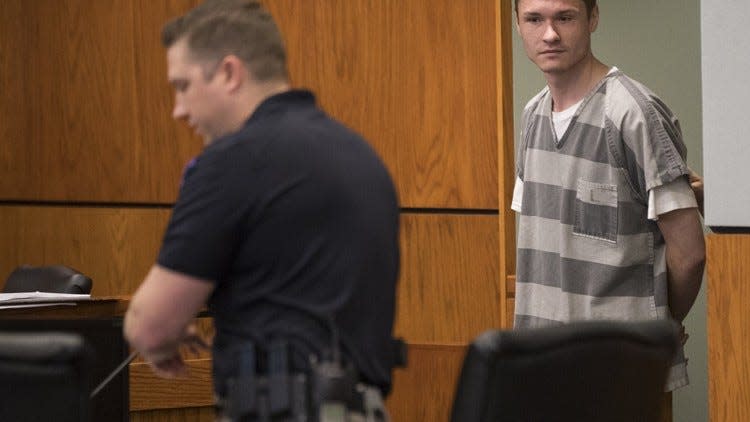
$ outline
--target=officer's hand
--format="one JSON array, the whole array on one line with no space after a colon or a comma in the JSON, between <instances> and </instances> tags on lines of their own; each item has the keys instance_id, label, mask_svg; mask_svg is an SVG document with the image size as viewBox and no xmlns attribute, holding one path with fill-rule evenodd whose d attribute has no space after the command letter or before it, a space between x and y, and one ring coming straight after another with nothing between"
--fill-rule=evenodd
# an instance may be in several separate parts
<instances>
[{"instance_id":1,"label":"officer's hand","mask_svg":"<svg viewBox=\"0 0 750 422\"><path fill-rule=\"evenodd\" d=\"M208 350L210 347L209 343L202 337L198 331L195 323L191 323L186 329L181 344L186 349L195 356L199 356L200 352L203 351Z\"/></svg>"},{"instance_id":2,"label":"officer's hand","mask_svg":"<svg viewBox=\"0 0 750 422\"><path fill-rule=\"evenodd\" d=\"M168 357L157 359L159 360L149 360L149 364L156 375L165 378L171 378L184 377L188 375L187 367L178 350L176 353Z\"/></svg>"},{"instance_id":3,"label":"officer's hand","mask_svg":"<svg viewBox=\"0 0 750 422\"><path fill-rule=\"evenodd\" d=\"M190 324L185 330L183 337L178 345L174 349L155 355L145 357L155 373L159 376L166 378L184 377L189 375L187 367L182 356L181 349L185 349L192 354L197 356L202 350L207 350L210 346L200 335L195 324Z\"/></svg>"}]
</instances>

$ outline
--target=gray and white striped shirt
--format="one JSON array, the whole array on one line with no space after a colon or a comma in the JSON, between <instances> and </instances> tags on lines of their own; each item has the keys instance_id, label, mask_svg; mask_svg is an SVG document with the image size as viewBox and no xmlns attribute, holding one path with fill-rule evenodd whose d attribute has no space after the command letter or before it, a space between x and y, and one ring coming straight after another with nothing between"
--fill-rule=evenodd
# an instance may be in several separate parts
<instances>
[{"instance_id":1,"label":"gray and white striped shirt","mask_svg":"<svg viewBox=\"0 0 750 422\"><path fill-rule=\"evenodd\" d=\"M608 319L624 320L665 319L670 316L667 299L667 272L664 240L655 221L648 219L648 192L687 176L686 152L678 122L666 105L646 87L614 69L583 99L564 134L558 140L551 121L552 101L549 90L545 88L526 105L523 116L521 145L517 149L516 170L523 189L518 232L516 303L515 328L552 325L577 320ZM671 390L688 384L683 354L679 353L666 389Z\"/></svg>"}]
</instances>

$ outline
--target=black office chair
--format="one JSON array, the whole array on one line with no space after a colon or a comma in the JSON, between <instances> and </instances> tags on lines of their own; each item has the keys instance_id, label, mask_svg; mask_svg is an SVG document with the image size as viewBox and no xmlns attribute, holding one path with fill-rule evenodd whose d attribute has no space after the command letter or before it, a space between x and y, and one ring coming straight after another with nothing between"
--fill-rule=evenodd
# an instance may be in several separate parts
<instances>
[{"instance_id":1,"label":"black office chair","mask_svg":"<svg viewBox=\"0 0 750 422\"><path fill-rule=\"evenodd\" d=\"M69 293L74 294L90 294L92 287L92 279L72 268L60 265L48 266L29 266L25 265L17 268L10 274L1 292L6 293L29 292Z\"/></svg>"},{"instance_id":2,"label":"black office chair","mask_svg":"<svg viewBox=\"0 0 750 422\"><path fill-rule=\"evenodd\" d=\"M624 322L608 321L589 321L573 323L557 327L511 331L487 331L476 338L468 348L459 380L452 411L452 422L548 421L568 421L647 422L660 420L664 399L664 389L668 372L678 344L678 325L670 321Z\"/></svg>"},{"instance_id":3,"label":"black office chair","mask_svg":"<svg viewBox=\"0 0 750 422\"><path fill-rule=\"evenodd\" d=\"M90 420L90 394L89 371L92 357L91 353L82 337L76 334L54 333L12 333L2 332L0 336L0 404L0 421L40 421L81 422Z\"/></svg>"}]
</instances>

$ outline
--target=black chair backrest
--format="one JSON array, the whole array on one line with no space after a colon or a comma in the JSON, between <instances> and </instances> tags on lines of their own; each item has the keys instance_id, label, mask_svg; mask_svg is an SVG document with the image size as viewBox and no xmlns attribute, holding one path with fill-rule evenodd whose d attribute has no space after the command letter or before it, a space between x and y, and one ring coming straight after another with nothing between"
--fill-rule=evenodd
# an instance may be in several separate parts
<instances>
[{"instance_id":1,"label":"black chair backrest","mask_svg":"<svg viewBox=\"0 0 750 422\"><path fill-rule=\"evenodd\" d=\"M50 421L73 422L90 421L90 391L89 372L92 356L87 344L80 335L68 333L16 333L0 332L0 397L2 401L0 408L0 421Z\"/></svg>"},{"instance_id":2,"label":"black chair backrest","mask_svg":"<svg viewBox=\"0 0 750 422\"><path fill-rule=\"evenodd\" d=\"M468 348L456 392L452 413L452 422L541 421L570 421L647 422L660 420L663 405L666 380L678 343L678 325L671 321L624 322L618 321L586 321L555 327L510 331L490 330L477 337Z\"/></svg>"},{"instance_id":3,"label":"black chair backrest","mask_svg":"<svg viewBox=\"0 0 750 422\"><path fill-rule=\"evenodd\" d=\"M83 294L90 294L92 286L92 279L74 269L60 265L53 266L21 266L17 268L9 275L2 292L4 293L35 292L33 291L56 293Z\"/></svg>"}]
</instances>

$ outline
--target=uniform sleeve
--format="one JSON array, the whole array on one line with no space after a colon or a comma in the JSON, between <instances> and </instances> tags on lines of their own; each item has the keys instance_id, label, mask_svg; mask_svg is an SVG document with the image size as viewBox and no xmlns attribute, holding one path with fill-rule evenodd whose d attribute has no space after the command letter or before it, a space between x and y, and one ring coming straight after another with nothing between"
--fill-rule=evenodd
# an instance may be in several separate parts
<instances>
[{"instance_id":1,"label":"uniform sleeve","mask_svg":"<svg viewBox=\"0 0 750 422\"><path fill-rule=\"evenodd\" d=\"M516 177L513 194L511 205L512 210L520 213L522 211L523 195L523 182L520 178Z\"/></svg>"},{"instance_id":2,"label":"uniform sleeve","mask_svg":"<svg viewBox=\"0 0 750 422\"><path fill-rule=\"evenodd\" d=\"M196 277L213 280L220 280L226 274L233 259L242 231L247 199L243 194L242 184L237 181L239 174L238 165L225 157L218 157L214 154L204 154L196 160L189 172L186 173L164 237L157 261L161 266Z\"/></svg>"},{"instance_id":3,"label":"uniform sleeve","mask_svg":"<svg viewBox=\"0 0 750 422\"><path fill-rule=\"evenodd\" d=\"M661 100L643 87L627 80L620 86L616 86L608 103L609 111L612 121L607 127L609 140L613 145L613 151L622 166L627 170L630 181L638 195L645 201L650 191L688 174L686 162L686 150L678 120Z\"/></svg>"},{"instance_id":4,"label":"uniform sleeve","mask_svg":"<svg viewBox=\"0 0 750 422\"><path fill-rule=\"evenodd\" d=\"M697 201L687 179L683 177L656 188L649 192L648 215L648 219L653 220L658 220L658 216L675 210L689 208L697 208Z\"/></svg>"}]
</instances>

